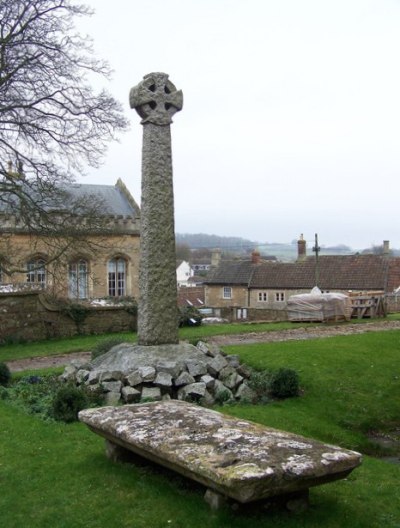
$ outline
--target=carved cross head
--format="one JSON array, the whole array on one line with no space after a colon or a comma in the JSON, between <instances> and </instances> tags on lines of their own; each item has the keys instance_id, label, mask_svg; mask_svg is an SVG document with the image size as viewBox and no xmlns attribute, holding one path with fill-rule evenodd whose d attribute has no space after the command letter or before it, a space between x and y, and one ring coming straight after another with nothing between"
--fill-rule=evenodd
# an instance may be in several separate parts
<instances>
[{"instance_id":1,"label":"carved cross head","mask_svg":"<svg viewBox=\"0 0 400 528\"><path fill-rule=\"evenodd\" d=\"M152 123L158 125L169 125L172 121L172 116L177 112L181 110L183 105L183 95L181 90L177 91L173 83L168 79L168 75L164 73L151 73L143 77L144 80L130 90L130 107L135 109L142 119L141 124Z\"/></svg>"}]
</instances>

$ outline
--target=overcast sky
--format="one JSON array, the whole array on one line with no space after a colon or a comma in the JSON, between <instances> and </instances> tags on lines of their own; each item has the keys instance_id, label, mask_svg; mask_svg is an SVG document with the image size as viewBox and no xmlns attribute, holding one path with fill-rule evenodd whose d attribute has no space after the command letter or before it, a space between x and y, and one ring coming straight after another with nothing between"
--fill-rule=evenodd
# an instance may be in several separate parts
<instances>
[{"instance_id":1,"label":"overcast sky","mask_svg":"<svg viewBox=\"0 0 400 528\"><path fill-rule=\"evenodd\" d=\"M167 72L171 80L184 94L184 109L175 115L172 128L176 232L241 236L262 242L288 242L302 234L311 245L317 232L322 245L346 244L356 249L390 240L391 247L400 249L399 203L400 191L400 0L113 0L82 0L96 10L93 16L80 22L80 28L93 37L96 54L108 60L114 71L112 81L103 85L122 103L131 122L131 130L123 136L120 144L111 145L104 165L96 171L91 170L83 182L113 184L120 176L136 199L140 203L141 152L142 130L139 116L128 106L129 91L145 74L156 71Z\"/></svg>"}]
</instances>

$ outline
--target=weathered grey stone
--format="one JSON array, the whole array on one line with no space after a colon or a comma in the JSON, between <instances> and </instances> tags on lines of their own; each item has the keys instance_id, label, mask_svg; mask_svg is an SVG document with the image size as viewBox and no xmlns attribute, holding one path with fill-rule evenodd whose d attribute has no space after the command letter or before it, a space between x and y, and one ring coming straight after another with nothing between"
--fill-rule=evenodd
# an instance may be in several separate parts
<instances>
[{"instance_id":1,"label":"weathered grey stone","mask_svg":"<svg viewBox=\"0 0 400 528\"><path fill-rule=\"evenodd\" d=\"M105 404L109 406L113 406L118 405L121 399L121 394L118 390L118 392L110 391L111 392L107 392L104 397L105 403Z\"/></svg>"},{"instance_id":2,"label":"weathered grey stone","mask_svg":"<svg viewBox=\"0 0 400 528\"><path fill-rule=\"evenodd\" d=\"M205 383L207 388L213 388L215 383L215 378L207 374L205 375L203 375L200 380L201 381Z\"/></svg>"},{"instance_id":3,"label":"weathered grey stone","mask_svg":"<svg viewBox=\"0 0 400 528\"><path fill-rule=\"evenodd\" d=\"M203 375L207 373L207 367L205 363L200 361L192 360L187 360L186 362L186 366L189 373L191 375L194 377Z\"/></svg>"},{"instance_id":4,"label":"weathered grey stone","mask_svg":"<svg viewBox=\"0 0 400 528\"><path fill-rule=\"evenodd\" d=\"M89 362L85 359L81 359L78 358L71 360L70 365L76 369L77 370L83 369L88 370L90 370L90 362Z\"/></svg>"},{"instance_id":5,"label":"weathered grey stone","mask_svg":"<svg viewBox=\"0 0 400 528\"><path fill-rule=\"evenodd\" d=\"M209 349L209 348L208 344L202 341L200 341L196 344L196 348L206 355L208 355Z\"/></svg>"},{"instance_id":6,"label":"weathered grey stone","mask_svg":"<svg viewBox=\"0 0 400 528\"><path fill-rule=\"evenodd\" d=\"M139 371L137 370L135 370L126 377L126 382L129 386L134 387L141 384L143 381L143 379Z\"/></svg>"},{"instance_id":7,"label":"weathered grey stone","mask_svg":"<svg viewBox=\"0 0 400 528\"><path fill-rule=\"evenodd\" d=\"M160 372L165 372L170 374L174 379L177 378L182 370L183 366L181 362L173 361L159 361L156 366L157 371Z\"/></svg>"},{"instance_id":8,"label":"weathered grey stone","mask_svg":"<svg viewBox=\"0 0 400 528\"><path fill-rule=\"evenodd\" d=\"M130 106L136 110L142 119L143 129L141 212L141 232L139 282L140 295L138 315L138 343L141 345L178 344L176 263L175 248L173 187L170 124L174 113L182 108L183 96L168 79L168 75L164 73L152 73L145 76L142 82L130 90Z\"/></svg>"},{"instance_id":9,"label":"weathered grey stone","mask_svg":"<svg viewBox=\"0 0 400 528\"><path fill-rule=\"evenodd\" d=\"M141 400L142 401L146 401L151 400L156 401L161 399L161 391L159 387L143 387L142 391Z\"/></svg>"},{"instance_id":10,"label":"weathered grey stone","mask_svg":"<svg viewBox=\"0 0 400 528\"><path fill-rule=\"evenodd\" d=\"M256 399L256 393L248 386L246 382L244 382L240 384L235 393L235 398L242 401L251 403L255 401Z\"/></svg>"},{"instance_id":11,"label":"weathered grey stone","mask_svg":"<svg viewBox=\"0 0 400 528\"><path fill-rule=\"evenodd\" d=\"M204 498L205 502L210 506L211 510L216 511L221 509L226 505L227 501L227 497L210 489L207 489L205 493Z\"/></svg>"},{"instance_id":12,"label":"weathered grey stone","mask_svg":"<svg viewBox=\"0 0 400 528\"><path fill-rule=\"evenodd\" d=\"M186 400L187 398L194 399L198 399L205 396L206 388L205 383L201 382L197 382L189 385L184 386L178 390L178 400Z\"/></svg>"},{"instance_id":13,"label":"weathered grey stone","mask_svg":"<svg viewBox=\"0 0 400 528\"><path fill-rule=\"evenodd\" d=\"M122 397L124 401L124 402L129 403L139 402L141 398L141 393L140 391L129 386L124 386L121 391Z\"/></svg>"},{"instance_id":14,"label":"weathered grey stone","mask_svg":"<svg viewBox=\"0 0 400 528\"><path fill-rule=\"evenodd\" d=\"M156 369L153 367L149 366L145 366L143 367L139 367L138 370L139 373L142 378L143 382L152 382L155 380L156 374Z\"/></svg>"},{"instance_id":15,"label":"weathered grey stone","mask_svg":"<svg viewBox=\"0 0 400 528\"><path fill-rule=\"evenodd\" d=\"M104 382L113 381L118 381L122 379L122 372L119 370L115 370L113 371L109 371L101 372L99 379L100 383Z\"/></svg>"},{"instance_id":16,"label":"weathered grey stone","mask_svg":"<svg viewBox=\"0 0 400 528\"><path fill-rule=\"evenodd\" d=\"M121 381L105 381L100 384L102 388L105 392L120 392L122 387L122 385Z\"/></svg>"},{"instance_id":17,"label":"weathered grey stone","mask_svg":"<svg viewBox=\"0 0 400 528\"><path fill-rule=\"evenodd\" d=\"M219 375L219 379L223 382L224 385L230 389L234 389L243 381L243 377L239 375L233 367L229 366L226 367L220 371Z\"/></svg>"},{"instance_id":18,"label":"weathered grey stone","mask_svg":"<svg viewBox=\"0 0 400 528\"><path fill-rule=\"evenodd\" d=\"M237 355L226 355L225 358L230 366L234 368L238 368L240 364L239 356Z\"/></svg>"},{"instance_id":19,"label":"weathered grey stone","mask_svg":"<svg viewBox=\"0 0 400 528\"><path fill-rule=\"evenodd\" d=\"M81 369L77 371L75 375L76 381L78 384L82 384L83 383L88 379L90 372L89 370Z\"/></svg>"},{"instance_id":20,"label":"weathered grey stone","mask_svg":"<svg viewBox=\"0 0 400 528\"><path fill-rule=\"evenodd\" d=\"M90 371L90 373L86 381L86 384L90 385L94 385L99 383L100 372L94 371Z\"/></svg>"},{"instance_id":21,"label":"weathered grey stone","mask_svg":"<svg viewBox=\"0 0 400 528\"><path fill-rule=\"evenodd\" d=\"M150 367L155 368L157 364L165 362L178 362L188 360L197 360L204 361L205 356L195 347L187 343L180 343L176 345L169 344L153 346L147 346L131 344L130 345L124 344L113 347L109 352L93 360L91 365L94 372L113 371L119 370L127 375L142 367Z\"/></svg>"},{"instance_id":22,"label":"weathered grey stone","mask_svg":"<svg viewBox=\"0 0 400 528\"><path fill-rule=\"evenodd\" d=\"M210 407L214 405L215 404L215 400L211 393L206 389L204 395L200 400L200 404L204 406Z\"/></svg>"},{"instance_id":23,"label":"weathered grey stone","mask_svg":"<svg viewBox=\"0 0 400 528\"><path fill-rule=\"evenodd\" d=\"M219 373L222 369L228 365L228 364L225 358L220 354L209 360L207 364L208 371L212 376L217 377Z\"/></svg>"},{"instance_id":24,"label":"weathered grey stone","mask_svg":"<svg viewBox=\"0 0 400 528\"><path fill-rule=\"evenodd\" d=\"M167 372L158 372L156 377L154 381L154 385L159 387L162 389L168 389L172 387L172 375Z\"/></svg>"},{"instance_id":25,"label":"weathered grey stone","mask_svg":"<svg viewBox=\"0 0 400 528\"><path fill-rule=\"evenodd\" d=\"M233 399L233 395L232 391L223 384L220 380L216 379L215 382L214 386L211 391L217 403L221 404L232 400Z\"/></svg>"},{"instance_id":26,"label":"weathered grey stone","mask_svg":"<svg viewBox=\"0 0 400 528\"><path fill-rule=\"evenodd\" d=\"M61 381L69 381L76 378L76 368L70 365L67 365L65 368L63 373L59 377Z\"/></svg>"},{"instance_id":27,"label":"weathered grey stone","mask_svg":"<svg viewBox=\"0 0 400 528\"><path fill-rule=\"evenodd\" d=\"M175 386L179 387L179 386L191 384L195 382L195 381L194 377L190 375L187 371L183 371L175 380L174 382Z\"/></svg>"},{"instance_id":28,"label":"weathered grey stone","mask_svg":"<svg viewBox=\"0 0 400 528\"><path fill-rule=\"evenodd\" d=\"M240 364L237 368L237 373L243 377L243 378L248 379L251 377L252 369L248 366L244 364Z\"/></svg>"},{"instance_id":29,"label":"weathered grey stone","mask_svg":"<svg viewBox=\"0 0 400 528\"><path fill-rule=\"evenodd\" d=\"M95 432L109 439L115 438L118 445L166 466L201 483L211 490L242 503L247 503L281 495L290 495L307 490L311 487L344 478L361 463L361 455L355 452L237 418L227 416L209 409L181 401L173 400L146 404L88 409L79 413L79 419L86 424ZM168 443L161 440L168 437Z\"/></svg>"},{"instance_id":30,"label":"weathered grey stone","mask_svg":"<svg viewBox=\"0 0 400 528\"><path fill-rule=\"evenodd\" d=\"M220 348L217 344L213 343L210 343L208 346L208 353L207 355L211 357L215 357L221 354L222 352Z\"/></svg>"},{"instance_id":31,"label":"weathered grey stone","mask_svg":"<svg viewBox=\"0 0 400 528\"><path fill-rule=\"evenodd\" d=\"M169 393L165 393L166 394L163 394L161 399L163 400L161 401L167 401L171 400L171 397Z\"/></svg>"}]
</instances>

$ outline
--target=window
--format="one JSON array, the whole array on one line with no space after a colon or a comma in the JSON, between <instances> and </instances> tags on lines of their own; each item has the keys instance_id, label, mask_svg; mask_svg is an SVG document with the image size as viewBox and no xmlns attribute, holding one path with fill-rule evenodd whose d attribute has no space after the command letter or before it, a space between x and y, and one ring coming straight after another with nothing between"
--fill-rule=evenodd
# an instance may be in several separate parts
<instances>
[{"instance_id":1,"label":"window","mask_svg":"<svg viewBox=\"0 0 400 528\"><path fill-rule=\"evenodd\" d=\"M232 288L230 287L224 287L223 290L223 298L226 299L231 299L232 297Z\"/></svg>"},{"instance_id":2,"label":"window","mask_svg":"<svg viewBox=\"0 0 400 528\"><path fill-rule=\"evenodd\" d=\"M86 299L88 296L88 265L86 260L80 260L69 264L68 275L69 297L79 299Z\"/></svg>"},{"instance_id":3,"label":"window","mask_svg":"<svg viewBox=\"0 0 400 528\"><path fill-rule=\"evenodd\" d=\"M121 258L116 258L108 261L108 295L112 297L117 297L125 295L126 273L126 261Z\"/></svg>"},{"instance_id":4,"label":"window","mask_svg":"<svg viewBox=\"0 0 400 528\"><path fill-rule=\"evenodd\" d=\"M276 292L275 295L275 299L277 302L281 302L285 301L285 293L283 292Z\"/></svg>"},{"instance_id":5,"label":"window","mask_svg":"<svg viewBox=\"0 0 400 528\"><path fill-rule=\"evenodd\" d=\"M267 302L268 300L268 293L266 292L258 292L258 301L261 302Z\"/></svg>"},{"instance_id":6,"label":"window","mask_svg":"<svg viewBox=\"0 0 400 528\"><path fill-rule=\"evenodd\" d=\"M45 262L42 258L30 260L27 264L27 282L30 283L45 285L46 281L46 277Z\"/></svg>"},{"instance_id":7,"label":"window","mask_svg":"<svg viewBox=\"0 0 400 528\"><path fill-rule=\"evenodd\" d=\"M247 308L238 308L236 312L236 316L237 320L240 320L247 319Z\"/></svg>"}]
</instances>

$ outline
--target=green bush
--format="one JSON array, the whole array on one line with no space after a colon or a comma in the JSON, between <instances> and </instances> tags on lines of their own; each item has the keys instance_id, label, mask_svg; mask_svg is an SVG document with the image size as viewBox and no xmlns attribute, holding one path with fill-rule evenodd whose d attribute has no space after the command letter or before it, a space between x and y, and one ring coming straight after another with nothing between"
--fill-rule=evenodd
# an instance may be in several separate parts
<instances>
[{"instance_id":1,"label":"green bush","mask_svg":"<svg viewBox=\"0 0 400 528\"><path fill-rule=\"evenodd\" d=\"M97 343L93 350L92 351L91 356L92 360L108 352L111 348L124 342L125 342L125 340L119 337L112 337L107 339L106 339Z\"/></svg>"},{"instance_id":2,"label":"green bush","mask_svg":"<svg viewBox=\"0 0 400 528\"><path fill-rule=\"evenodd\" d=\"M8 385L11 379L11 373L8 367L4 362L0 363L0 385L4 386Z\"/></svg>"},{"instance_id":3,"label":"green bush","mask_svg":"<svg viewBox=\"0 0 400 528\"><path fill-rule=\"evenodd\" d=\"M295 370L286 368L281 368L272 374L271 378L270 387L270 391L272 396L283 399L283 398L294 397L299 395L299 378L298 374Z\"/></svg>"},{"instance_id":4,"label":"green bush","mask_svg":"<svg viewBox=\"0 0 400 528\"><path fill-rule=\"evenodd\" d=\"M56 393L52 402L52 415L55 420L69 423L77 420L79 411L87 407L88 401L86 396L82 390L70 385L60 388L57 393Z\"/></svg>"},{"instance_id":5,"label":"green bush","mask_svg":"<svg viewBox=\"0 0 400 528\"><path fill-rule=\"evenodd\" d=\"M179 327L190 326L200 326L202 321L202 316L198 309L192 306L179 307Z\"/></svg>"},{"instance_id":6,"label":"green bush","mask_svg":"<svg viewBox=\"0 0 400 528\"><path fill-rule=\"evenodd\" d=\"M260 403L265 403L270 400L269 396L271 389L271 374L268 370L259 371L253 370L249 379L248 382L249 387L255 392L256 396L256 401Z\"/></svg>"}]
</instances>

